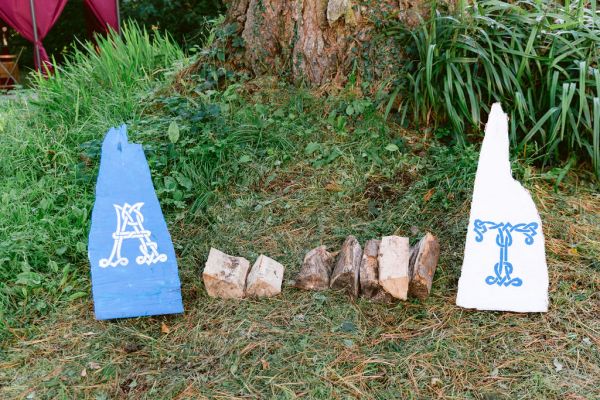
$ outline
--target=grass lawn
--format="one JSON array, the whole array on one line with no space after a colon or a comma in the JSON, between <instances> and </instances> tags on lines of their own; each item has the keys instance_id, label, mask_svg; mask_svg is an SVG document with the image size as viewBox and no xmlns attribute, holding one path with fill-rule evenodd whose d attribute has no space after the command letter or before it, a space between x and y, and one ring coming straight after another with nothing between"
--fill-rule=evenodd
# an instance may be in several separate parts
<instances>
[{"instance_id":1,"label":"grass lawn","mask_svg":"<svg viewBox=\"0 0 600 400\"><path fill-rule=\"evenodd\" d=\"M560 170L543 171L520 160L513 163L514 173L530 191L543 219L550 278L550 311L542 315L468 311L454 306L479 145L456 146L439 141L431 130L410 131L382 119L376 99L366 100L353 87L327 97L266 78L246 80L206 65L181 77L156 65L122 88L95 76L98 86L77 90L76 73L86 83L92 73L72 67L61 82L40 83L37 100L11 104L4 109L0 147L0 197L0 311L0 398L180 398L376 398L553 398L590 399L600 397L600 196L591 174L573 169L555 186ZM100 322L93 317L86 246L100 140L108 127L124 121L130 125L131 140L144 144L156 188L177 251L185 309L183 315ZM336 251L349 233L361 241L390 234L410 236L414 243L428 230L440 237L441 256L430 299L386 305L352 299L340 292L305 292L289 287L306 251L323 243ZM283 294L273 299L232 301L208 298L201 281L201 272L210 246L253 260L262 252L286 265ZM179 138L167 137L167 127L175 121L180 131Z\"/></svg>"}]
</instances>

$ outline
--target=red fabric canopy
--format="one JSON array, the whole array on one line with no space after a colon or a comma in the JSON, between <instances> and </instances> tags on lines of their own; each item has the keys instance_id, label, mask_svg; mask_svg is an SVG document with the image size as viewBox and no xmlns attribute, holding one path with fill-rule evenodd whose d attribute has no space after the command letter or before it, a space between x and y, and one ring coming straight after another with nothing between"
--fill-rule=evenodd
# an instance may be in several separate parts
<instances>
[{"instance_id":1,"label":"red fabric canopy","mask_svg":"<svg viewBox=\"0 0 600 400\"><path fill-rule=\"evenodd\" d=\"M68 0L33 0L34 8L33 14L31 8L31 0L0 0L0 18L24 37L34 44L34 53L35 67L41 71L52 70L49 58L43 46L42 41L56 22ZM118 32L119 30L118 4L116 0L85 0L86 5L91 11L103 32L108 32L110 28ZM35 39L33 18L34 13L37 29L37 42Z\"/></svg>"},{"instance_id":2,"label":"red fabric canopy","mask_svg":"<svg viewBox=\"0 0 600 400\"><path fill-rule=\"evenodd\" d=\"M113 0L84 0L87 6L94 16L97 23L95 27L101 28L101 32L108 33L111 29L118 33L120 33L118 8L117 1Z\"/></svg>"},{"instance_id":3,"label":"red fabric canopy","mask_svg":"<svg viewBox=\"0 0 600 400\"><path fill-rule=\"evenodd\" d=\"M0 17L4 21L28 40L34 44L34 55L35 65L38 70L41 70L41 65L51 68L48 56L43 46L42 41L56 21L60 15L67 1L68 0L46 0L34 2L35 18L36 18L38 39L36 42L34 33L32 13L30 2L26 0L0 0Z\"/></svg>"}]
</instances>

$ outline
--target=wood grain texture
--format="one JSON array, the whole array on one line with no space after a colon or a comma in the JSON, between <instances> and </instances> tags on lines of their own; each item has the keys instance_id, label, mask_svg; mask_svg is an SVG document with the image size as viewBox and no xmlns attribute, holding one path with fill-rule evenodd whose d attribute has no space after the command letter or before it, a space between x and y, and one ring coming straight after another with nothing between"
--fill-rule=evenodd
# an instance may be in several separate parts
<instances>
[{"instance_id":1,"label":"wood grain texture","mask_svg":"<svg viewBox=\"0 0 600 400\"><path fill-rule=\"evenodd\" d=\"M428 231L425 236L411 249L410 268L411 278L409 286L409 296L420 299L424 299L428 297L431 291L432 284L439 258L440 248L437 238Z\"/></svg>"},{"instance_id":2,"label":"wood grain texture","mask_svg":"<svg viewBox=\"0 0 600 400\"><path fill-rule=\"evenodd\" d=\"M381 241L378 254L379 270L379 282L383 289L395 298L403 300L407 299L410 276L409 275L409 264L410 252L409 239L405 237L393 236L384 236Z\"/></svg>"},{"instance_id":3,"label":"wood grain texture","mask_svg":"<svg viewBox=\"0 0 600 400\"><path fill-rule=\"evenodd\" d=\"M329 288L330 275L331 275L333 267L334 256L332 253L328 252L325 246L320 246L306 253L302 267L295 280L294 286L300 289L309 290L325 290Z\"/></svg>"},{"instance_id":4,"label":"wood grain texture","mask_svg":"<svg viewBox=\"0 0 600 400\"><path fill-rule=\"evenodd\" d=\"M348 293L355 297L357 297L359 293L359 273L362 256L362 249L356 237L349 235L345 241L341 249L334 269L330 281L330 287L333 289L346 289Z\"/></svg>"}]
</instances>

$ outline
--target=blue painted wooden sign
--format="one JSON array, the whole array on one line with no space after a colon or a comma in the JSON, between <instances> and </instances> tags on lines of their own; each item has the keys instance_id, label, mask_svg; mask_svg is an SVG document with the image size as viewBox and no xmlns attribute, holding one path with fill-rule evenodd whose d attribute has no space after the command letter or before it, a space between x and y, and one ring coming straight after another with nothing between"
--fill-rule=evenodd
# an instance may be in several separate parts
<instances>
[{"instance_id":1,"label":"blue painted wooden sign","mask_svg":"<svg viewBox=\"0 0 600 400\"><path fill-rule=\"evenodd\" d=\"M173 245L151 179L150 171L141 145L128 142L126 125L109 130L103 142L100 167L96 188L96 199L93 210L88 248L92 279L92 288L96 318L101 320L119 318L178 313L183 312L177 264Z\"/></svg>"}]
</instances>

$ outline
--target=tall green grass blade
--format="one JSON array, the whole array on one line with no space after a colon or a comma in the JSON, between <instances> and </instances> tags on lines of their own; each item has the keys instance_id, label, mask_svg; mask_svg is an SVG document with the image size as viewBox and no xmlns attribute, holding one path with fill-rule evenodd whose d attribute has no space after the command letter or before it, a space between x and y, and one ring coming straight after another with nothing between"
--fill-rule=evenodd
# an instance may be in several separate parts
<instances>
[{"instance_id":1,"label":"tall green grass blade","mask_svg":"<svg viewBox=\"0 0 600 400\"><path fill-rule=\"evenodd\" d=\"M592 148L592 164L595 170L597 175L600 176L600 98L596 96L593 100L594 120L593 125Z\"/></svg>"},{"instance_id":2,"label":"tall green grass blade","mask_svg":"<svg viewBox=\"0 0 600 400\"><path fill-rule=\"evenodd\" d=\"M525 144L529 142L532 138L538 131L542 131L542 128L544 124L551 116L559 110L558 106L549 110L542 116L523 139L521 144Z\"/></svg>"},{"instance_id":3,"label":"tall green grass blade","mask_svg":"<svg viewBox=\"0 0 600 400\"><path fill-rule=\"evenodd\" d=\"M434 3L431 10L431 20L414 29L404 47L410 51L415 63L408 64L400 73L411 77L407 90L411 93L412 101L403 105L413 108L412 114L420 119L415 123L428 123L431 117L436 125L448 123L463 140L468 130L480 124L479 114L492 102L501 101L511 116L511 141L520 149L527 143L528 157L547 162L566 162L575 153L577 160L592 160L587 148L592 148L597 111L594 107L593 98L599 97L600 81L597 72L600 55L600 20L596 3L579 0L569 6L559 2L536 0L509 2L494 0L484 0L463 5L454 13L448 13Z\"/></svg>"}]
</instances>

